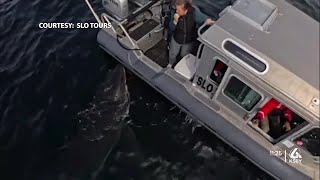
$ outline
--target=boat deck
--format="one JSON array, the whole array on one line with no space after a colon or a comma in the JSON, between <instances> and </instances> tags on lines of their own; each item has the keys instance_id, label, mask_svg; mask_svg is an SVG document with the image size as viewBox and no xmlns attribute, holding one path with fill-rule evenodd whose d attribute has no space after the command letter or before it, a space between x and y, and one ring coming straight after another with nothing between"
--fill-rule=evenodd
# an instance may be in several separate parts
<instances>
[{"instance_id":1,"label":"boat deck","mask_svg":"<svg viewBox=\"0 0 320 180\"><path fill-rule=\"evenodd\" d=\"M162 39L162 40L157 43L157 44L147 51L146 50L145 55L159 65L163 68L167 66L168 62L168 53L167 44L166 40Z\"/></svg>"},{"instance_id":2,"label":"boat deck","mask_svg":"<svg viewBox=\"0 0 320 180\"><path fill-rule=\"evenodd\" d=\"M159 25L159 23L153 19L148 19L150 20L145 21L143 24L133 31L129 33L130 37L136 41L137 41L149 33Z\"/></svg>"}]
</instances>

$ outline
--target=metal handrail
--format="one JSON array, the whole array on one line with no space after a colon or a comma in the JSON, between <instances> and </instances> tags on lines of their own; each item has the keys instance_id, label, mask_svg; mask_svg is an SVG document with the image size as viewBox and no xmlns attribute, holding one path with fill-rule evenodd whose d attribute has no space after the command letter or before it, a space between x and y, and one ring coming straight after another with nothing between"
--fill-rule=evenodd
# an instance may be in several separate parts
<instances>
[{"instance_id":1,"label":"metal handrail","mask_svg":"<svg viewBox=\"0 0 320 180\"><path fill-rule=\"evenodd\" d=\"M103 13L101 14L107 17L107 18L114 22L118 24L122 24L123 23L119 22L111 16L105 13Z\"/></svg>"},{"instance_id":2,"label":"metal handrail","mask_svg":"<svg viewBox=\"0 0 320 180\"><path fill-rule=\"evenodd\" d=\"M101 17L109 23L110 23L111 26L114 32L117 33L110 22L109 19L116 23L117 23L118 27L119 25L120 27L127 37L132 44L135 48L138 48L136 44L134 43L132 39L129 35L125 29L122 25L122 24L117 21L113 18L105 13L103 13L102 12ZM85 0L90 10L94 16L98 23L102 23L101 19L99 17L95 12L92 7L89 1L90 0Z\"/></svg>"},{"instance_id":3,"label":"metal handrail","mask_svg":"<svg viewBox=\"0 0 320 180\"><path fill-rule=\"evenodd\" d=\"M203 22L203 26L202 24L198 29L197 34L198 32L198 36L200 39L208 44L211 44L208 40L202 37L201 30L207 25L210 25L208 24L207 23L206 21L204 24Z\"/></svg>"},{"instance_id":4,"label":"metal handrail","mask_svg":"<svg viewBox=\"0 0 320 180\"><path fill-rule=\"evenodd\" d=\"M201 35L201 30L207 25L208 25L205 21L198 29L197 34L198 32L198 37L201 37L202 33Z\"/></svg>"},{"instance_id":5,"label":"metal handrail","mask_svg":"<svg viewBox=\"0 0 320 180\"><path fill-rule=\"evenodd\" d=\"M138 48L136 44L135 44L130 36L127 32L125 28L120 24L121 25L119 25L122 30L125 34L126 36L135 48Z\"/></svg>"},{"instance_id":6,"label":"metal handrail","mask_svg":"<svg viewBox=\"0 0 320 180\"><path fill-rule=\"evenodd\" d=\"M88 0L85 0L89 8L94 16L98 23L101 23L101 21L99 17L94 11L91 5Z\"/></svg>"},{"instance_id":7,"label":"metal handrail","mask_svg":"<svg viewBox=\"0 0 320 180\"><path fill-rule=\"evenodd\" d=\"M116 31L107 17L102 14L101 15L102 22L105 22L103 20L107 21L108 25L109 23L114 33L118 33Z\"/></svg>"},{"instance_id":8,"label":"metal handrail","mask_svg":"<svg viewBox=\"0 0 320 180\"><path fill-rule=\"evenodd\" d=\"M131 43L135 48L139 48L137 46L132 39L126 30L123 26L121 22L119 22L110 16L105 13L102 13L101 16L102 16L106 19L109 19L116 23L122 30L125 34Z\"/></svg>"}]
</instances>

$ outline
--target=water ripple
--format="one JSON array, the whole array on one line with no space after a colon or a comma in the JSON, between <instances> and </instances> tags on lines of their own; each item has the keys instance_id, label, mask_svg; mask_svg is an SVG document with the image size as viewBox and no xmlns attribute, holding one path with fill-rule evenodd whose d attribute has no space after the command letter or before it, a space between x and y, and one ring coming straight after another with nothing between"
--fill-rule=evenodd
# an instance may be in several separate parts
<instances>
[{"instance_id":1,"label":"water ripple","mask_svg":"<svg viewBox=\"0 0 320 180\"><path fill-rule=\"evenodd\" d=\"M0 15L8 14L8 12L10 12L14 7L15 6L16 6L19 1L20 0L13 0L9 1L4 0L0 1L0 7L1 7L0 11Z\"/></svg>"}]
</instances>

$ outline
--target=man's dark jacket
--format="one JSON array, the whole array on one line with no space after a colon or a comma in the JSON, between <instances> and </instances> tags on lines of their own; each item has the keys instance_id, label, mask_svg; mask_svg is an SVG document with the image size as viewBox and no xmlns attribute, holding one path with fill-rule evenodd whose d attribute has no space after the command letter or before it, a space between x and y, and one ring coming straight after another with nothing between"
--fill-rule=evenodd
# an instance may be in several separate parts
<instances>
[{"instance_id":1,"label":"man's dark jacket","mask_svg":"<svg viewBox=\"0 0 320 180\"><path fill-rule=\"evenodd\" d=\"M178 22L175 28L175 30L173 36L175 41L180 44L186 44L192 42L196 39L196 25L194 17L194 10L193 8L189 10L188 10L187 14L184 16L179 17Z\"/></svg>"}]
</instances>

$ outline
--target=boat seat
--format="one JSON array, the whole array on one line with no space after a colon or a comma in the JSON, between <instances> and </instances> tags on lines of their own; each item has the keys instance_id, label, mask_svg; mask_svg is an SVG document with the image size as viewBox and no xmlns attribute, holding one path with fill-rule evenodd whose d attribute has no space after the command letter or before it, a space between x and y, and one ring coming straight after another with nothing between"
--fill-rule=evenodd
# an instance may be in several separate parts
<instances>
[{"instance_id":1,"label":"boat seat","mask_svg":"<svg viewBox=\"0 0 320 180\"><path fill-rule=\"evenodd\" d=\"M193 77L196 71L196 69L198 65L199 61L197 61L197 58L193 55L189 53L180 60L174 68L174 70L189 80L191 80Z\"/></svg>"}]
</instances>

